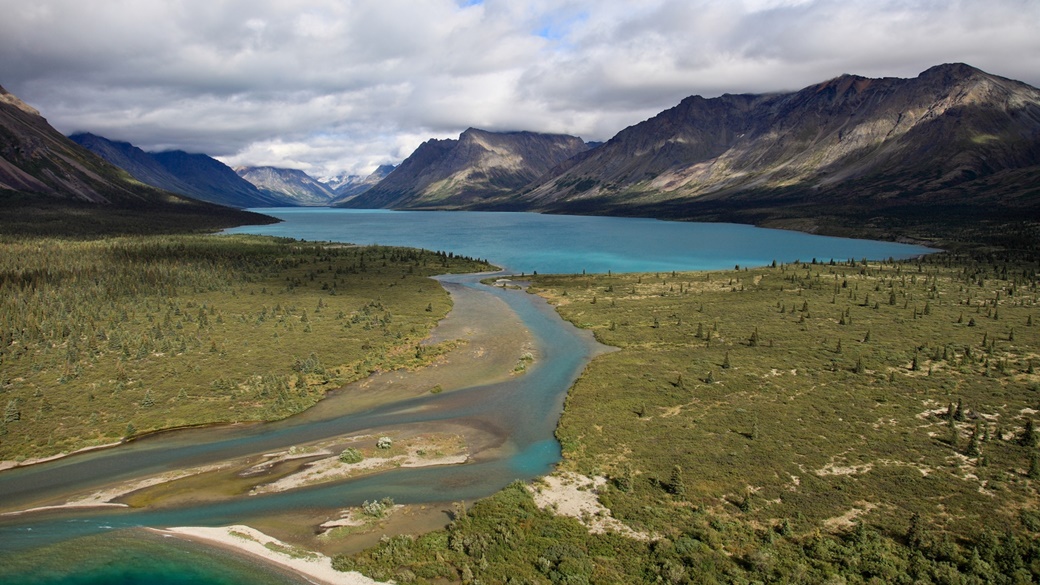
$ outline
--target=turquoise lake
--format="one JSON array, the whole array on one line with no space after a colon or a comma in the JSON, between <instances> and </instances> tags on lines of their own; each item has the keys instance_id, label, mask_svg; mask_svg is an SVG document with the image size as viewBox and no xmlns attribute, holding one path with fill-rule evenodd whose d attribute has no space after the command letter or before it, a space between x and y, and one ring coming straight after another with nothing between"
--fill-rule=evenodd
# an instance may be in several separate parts
<instances>
[{"instance_id":1,"label":"turquoise lake","mask_svg":"<svg viewBox=\"0 0 1040 585\"><path fill-rule=\"evenodd\" d=\"M279 218L284 222L265 226L245 226L227 232L261 234L311 240L417 247L486 259L512 272L566 273L647 272L682 270L711 270L791 261L906 258L935 251L924 247L896 243L818 236L786 230L765 229L736 224L673 222L636 218L574 216L500 212L423 212L313 208L278 208L252 210Z\"/></svg>"},{"instance_id":2,"label":"turquoise lake","mask_svg":"<svg viewBox=\"0 0 1040 585\"><path fill-rule=\"evenodd\" d=\"M446 419L476 420L509 431L510 454L499 459L453 467L398 470L341 483L218 504L153 511L117 510L71 511L0 518L0 583L297 583L293 578L201 547L142 537L141 526L225 525L288 509L340 507L389 496L399 503L446 502L487 496L515 479L529 479L548 472L560 456L553 434L566 391L590 358L588 343L532 295L482 286L476 277L457 276L442 279L448 289L462 287L498 296L512 308L531 331L544 358L528 374L505 382L415 399L346 417L302 422L294 419L244 428L177 432L111 449L0 473L0 500L14 502L106 481L243 453L251 453L383 425ZM669 223L655 220L503 213L365 211L293 208L259 210L284 220L281 224L238 228L231 232L264 234L310 240L409 246L484 258L514 272L554 273L657 271L732 268L798 260L905 258L929 252L926 248L889 243L813 236L799 233L726 224Z\"/></svg>"}]
</instances>

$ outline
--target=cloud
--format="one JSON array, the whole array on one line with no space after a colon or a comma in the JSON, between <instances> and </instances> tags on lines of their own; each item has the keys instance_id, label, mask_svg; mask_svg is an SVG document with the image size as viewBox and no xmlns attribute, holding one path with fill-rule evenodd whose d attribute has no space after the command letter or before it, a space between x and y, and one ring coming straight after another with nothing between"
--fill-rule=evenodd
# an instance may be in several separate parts
<instances>
[{"instance_id":1,"label":"cloud","mask_svg":"<svg viewBox=\"0 0 1040 585\"><path fill-rule=\"evenodd\" d=\"M909 77L937 63L962 61L1000 75L1040 85L1040 3L1030 0L648 0L639 3L603 0L200 0L162 1L0 0L0 84L37 108L61 131L89 131L151 149L179 148L214 155L236 164L265 164L301 168L316 175L369 171L382 162L399 162L426 138L455 136L467 127L571 133L599 141L692 95L793 90L843 73Z\"/></svg>"}]
</instances>

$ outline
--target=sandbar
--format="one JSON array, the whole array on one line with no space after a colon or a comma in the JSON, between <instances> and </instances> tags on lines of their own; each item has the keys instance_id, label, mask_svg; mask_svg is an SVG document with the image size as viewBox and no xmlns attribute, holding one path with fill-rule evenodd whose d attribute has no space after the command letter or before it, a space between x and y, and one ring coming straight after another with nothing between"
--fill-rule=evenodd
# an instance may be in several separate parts
<instances>
[{"instance_id":1,"label":"sandbar","mask_svg":"<svg viewBox=\"0 0 1040 585\"><path fill-rule=\"evenodd\" d=\"M180 537L252 556L294 572L323 585L371 585L381 583L356 572L342 572L333 568L331 559L323 554L298 548L283 542L245 525L233 525L224 527L176 527L164 529L152 529L159 533Z\"/></svg>"}]
</instances>

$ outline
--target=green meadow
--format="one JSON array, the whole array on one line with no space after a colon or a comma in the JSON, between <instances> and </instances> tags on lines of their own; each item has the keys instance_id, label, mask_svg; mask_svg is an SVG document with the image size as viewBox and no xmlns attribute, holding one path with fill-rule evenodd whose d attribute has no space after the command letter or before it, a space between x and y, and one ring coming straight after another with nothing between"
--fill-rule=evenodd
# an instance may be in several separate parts
<instances>
[{"instance_id":1,"label":"green meadow","mask_svg":"<svg viewBox=\"0 0 1040 585\"><path fill-rule=\"evenodd\" d=\"M536 276L530 290L549 299L563 317L621 350L596 358L570 392L557 432L565 456L560 469L608 479L597 498L615 518L650 537L643 542L613 534L592 534L576 520L537 509L524 487L515 485L459 514L445 532L417 537L399 536L357 556L338 558L337 565L404 582L438 582L439 578L476 583L766 583L1028 583L1040 578L1040 512L1036 506L1040 474L1035 423L1040 414L1040 316L1035 266L1005 260L940 254L909 262L800 263L718 272Z\"/></svg>"},{"instance_id":2,"label":"green meadow","mask_svg":"<svg viewBox=\"0 0 1040 585\"><path fill-rule=\"evenodd\" d=\"M0 460L21 460L70 452L80 448L117 442L157 430L214 423L280 419L308 408L331 390L380 370L423 365L440 350L419 344L450 308L450 297L429 275L488 269L487 264L439 253L399 248L315 244L259 237L170 235L79 240L36 238L9 239L0 248L0 435Z\"/></svg>"}]
</instances>

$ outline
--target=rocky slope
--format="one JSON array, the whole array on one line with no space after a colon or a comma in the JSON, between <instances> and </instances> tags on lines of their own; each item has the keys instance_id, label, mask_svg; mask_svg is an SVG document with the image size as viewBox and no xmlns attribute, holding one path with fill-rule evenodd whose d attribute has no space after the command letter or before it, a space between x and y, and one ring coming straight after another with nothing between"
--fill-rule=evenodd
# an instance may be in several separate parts
<instances>
[{"instance_id":1,"label":"rocky slope","mask_svg":"<svg viewBox=\"0 0 1040 585\"><path fill-rule=\"evenodd\" d=\"M88 152L58 132L34 109L0 87L0 190L50 196L58 199L75 200L97 203L109 203L125 201L144 201L161 195L134 180L125 172Z\"/></svg>"},{"instance_id":2,"label":"rocky slope","mask_svg":"<svg viewBox=\"0 0 1040 585\"><path fill-rule=\"evenodd\" d=\"M262 192L251 183L240 177L228 166L204 154L193 154L182 151L171 151L156 153L148 153L129 143L116 141L91 134L73 134L71 139L111 163L124 169L139 181L155 187L204 201L238 208L297 205L293 199L279 194Z\"/></svg>"},{"instance_id":3,"label":"rocky slope","mask_svg":"<svg viewBox=\"0 0 1040 585\"><path fill-rule=\"evenodd\" d=\"M153 233L192 230L208 230L250 223L270 223L273 218L239 211L188 198L144 184L123 170L70 140L55 129L35 110L0 87L0 233L7 235L25 234L40 235L98 235L110 233Z\"/></svg>"},{"instance_id":4,"label":"rocky slope","mask_svg":"<svg viewBox=\"0 0 1040 585\"><path fill-rule=\"evenodd\" d=\"M711 99L694 96L650 119L622 131L604 145L562 165L517 196L497 198L499 207L567 212L648 215L679 218L724 219L757 223L803 221L802 230L820 226L823 218L906 217L921 213L973 216L1036 214L1040 206L1040 90L1019 82L994 76L960 63L933 67L914 79L875 79L846 75L791 93L764 95L726 95Z\"/></svg>"},{"instance_id":5,"label":"rocky slope","mask_svg":"<svg viewBox=\"0 0 1040 585\"><path fill-rule=\"evenodd\" d=\"M582 140L573 136L520 132L496 133L470 128L461 134L458 140L428 140L383 180L370 190L342 204L351 207L436 208L458 208L482 204L486 198L514 193L555 166L588 148Z\"/></svg>"},{"instance_id":6,"label":"rocky slope","mask_svg":"<svg viewBox=\"0 0 1040 585\"><path fill-rule=\"evenodd\" d=\"M301 170L270 167L235 167L235 171L237 175L252 184L262 192L274 197L293 201L296 205L307 206L327 206L335 196L332 190L325 185Z\"/></svg>"},{"instance_id":7,"label":"rocky slope","mask_svg":"<svg viewBox=\"0 0 1040 585\"><path fill-rule=\"evenodd\" d=\"M381 181L395 169L395 165L384 164L377 167L375 171L366 176L354 175L348 175L335 178L330 181L328 185L333 191L335 195L332 205L336 205L348 201L369 190Z\"/></svg>"}]
</instances>

